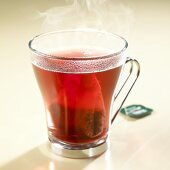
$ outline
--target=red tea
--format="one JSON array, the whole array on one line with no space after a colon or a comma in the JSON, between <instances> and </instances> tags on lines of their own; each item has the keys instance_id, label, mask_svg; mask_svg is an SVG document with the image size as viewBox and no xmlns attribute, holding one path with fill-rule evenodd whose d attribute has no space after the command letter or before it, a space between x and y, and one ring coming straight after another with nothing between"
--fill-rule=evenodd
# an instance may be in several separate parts
<instances>
[{"instance_id":1,"label":"red tea","mask_svg":"<svg viewBox=\"0 0 170 170\"><path fill-rule=\"evenodd\" d=\"M112 69L99 72L88 73L78 72L73 73L65 72L59 72L51 71L50 68L44 68L34 63L33 66L34 70L44 101L46 108L48 129L49 133L49 137L52 142L61 141L66 143L77 144L83 144L95 142L100 139L105 138L107 135L109 122L110 108L112 96L114 92L118 79L121 70L121 66L113 68ZM69 51L61 53L56 53L55 55L66 57L85 57L90 55L94 55L95 52L91 51L86 54L80 50L81 51Z\"/></svg>"}]
</instances>

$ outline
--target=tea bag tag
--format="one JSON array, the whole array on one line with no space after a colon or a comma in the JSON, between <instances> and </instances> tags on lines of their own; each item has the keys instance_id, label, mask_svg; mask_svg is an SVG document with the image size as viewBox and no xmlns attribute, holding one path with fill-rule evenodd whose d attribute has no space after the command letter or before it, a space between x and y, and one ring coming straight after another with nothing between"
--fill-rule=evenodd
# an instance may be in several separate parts
<instances>
[{"instance_id":1,"label":"tea bag tag","mask_svg":"<svg viewBox=\"0 0 170 170\"><path fill-rule=\"evenodd\" d=\"M134 118L140 118L150 115L152 113L153 109L145 107L146 106L140 105L130 105L128 106L123 108L119 111L123 114Z\"/></svg>"}]
</instances>

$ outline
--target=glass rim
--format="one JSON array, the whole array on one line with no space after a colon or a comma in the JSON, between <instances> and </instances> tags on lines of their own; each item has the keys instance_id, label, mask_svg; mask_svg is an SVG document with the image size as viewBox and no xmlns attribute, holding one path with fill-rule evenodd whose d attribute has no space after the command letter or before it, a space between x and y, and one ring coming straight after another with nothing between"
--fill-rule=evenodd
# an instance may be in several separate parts
<instances>
[{"instance_id":1,"label":"glass rim","mask_svg":"<svg viewBox=\"0 0 170 170\"><path fill-rule=\"evenodd\" d=\"M89 60L102 59L109 58L120 55L121 54L127 49L128 45L128 43L125 38L122 37L117 34L105 31L103 31L92 29L72 29L70 30L64 30L48 32L40 34L36 36L35 36L29 41L28 46L31 51L40 57L43 57L51 59L69 60ZM91 56L87 57L67 57L54 55L46 53L44 53L40 51L35 48L32 47L32 42L33 44L34 40L38 39L44 36L47 36L52 34L67 33L69 32L85 32L89 32L100 33L110 35L118 38L122 40L123 43L124 41L124 46L119 51L104 55Z\"/></svg>"}]
</instances>

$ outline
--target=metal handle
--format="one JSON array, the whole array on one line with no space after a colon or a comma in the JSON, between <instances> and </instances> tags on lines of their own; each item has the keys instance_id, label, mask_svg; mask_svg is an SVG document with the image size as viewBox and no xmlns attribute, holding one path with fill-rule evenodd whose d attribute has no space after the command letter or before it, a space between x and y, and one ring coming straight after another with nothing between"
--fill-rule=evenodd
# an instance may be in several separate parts
<instances>
[{"instance_id":1,"label":"metal handle","mask_svg":"<svg viewBox=\"0 0 170 170\"><path fill-rule=\"evenodd\" d=\"M133 87L136 82L137 78L138 79L140 72L140 66L139 62L135 59L127 58L129 59L127 59L125 64L130 63L130 68L129 73L125 80L120 89L116 95L114 99L114 102L120 94L125 85L131 76L133 71L134 71L134 64L137 66L136 75L128 91L125 96L125 97L119 107L116 112L113 116L111 120L111 125L119 112L124 103L127 98Z\"/></svg>"}]
</instances>

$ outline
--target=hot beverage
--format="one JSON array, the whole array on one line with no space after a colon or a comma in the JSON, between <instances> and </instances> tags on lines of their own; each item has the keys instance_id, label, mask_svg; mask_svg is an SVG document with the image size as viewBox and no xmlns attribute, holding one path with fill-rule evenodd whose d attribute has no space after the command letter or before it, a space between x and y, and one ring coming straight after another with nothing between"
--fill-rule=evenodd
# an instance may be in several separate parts
<instances>
[{"instance_id":1,"label":"hot beverage","mask_svg":"<svg viewBox=\"0 0 170 170\"><path fill-rule=\"evenodd\" d=\"M33 66L36 77L42 94L45 101L44 101L47 113L47 122L49 134L49 139L53 142L57 141L56 140L72 144L80 144L91 143L97 141L98 139L105 138L107 134L109 123L109 119L111 100L113 94L116 86L121 69L121 66L99 72L89 73L78 72L74 73L67 73L51 71L49 67L42 67L35 63L34 62ZM69 51L60 52L53 54L54 56L71 57L89 57L89 55L94 56L96 55L96 51L91 51L87 53L82 50L67 50Z\"/></svg>"}]
</instances>

